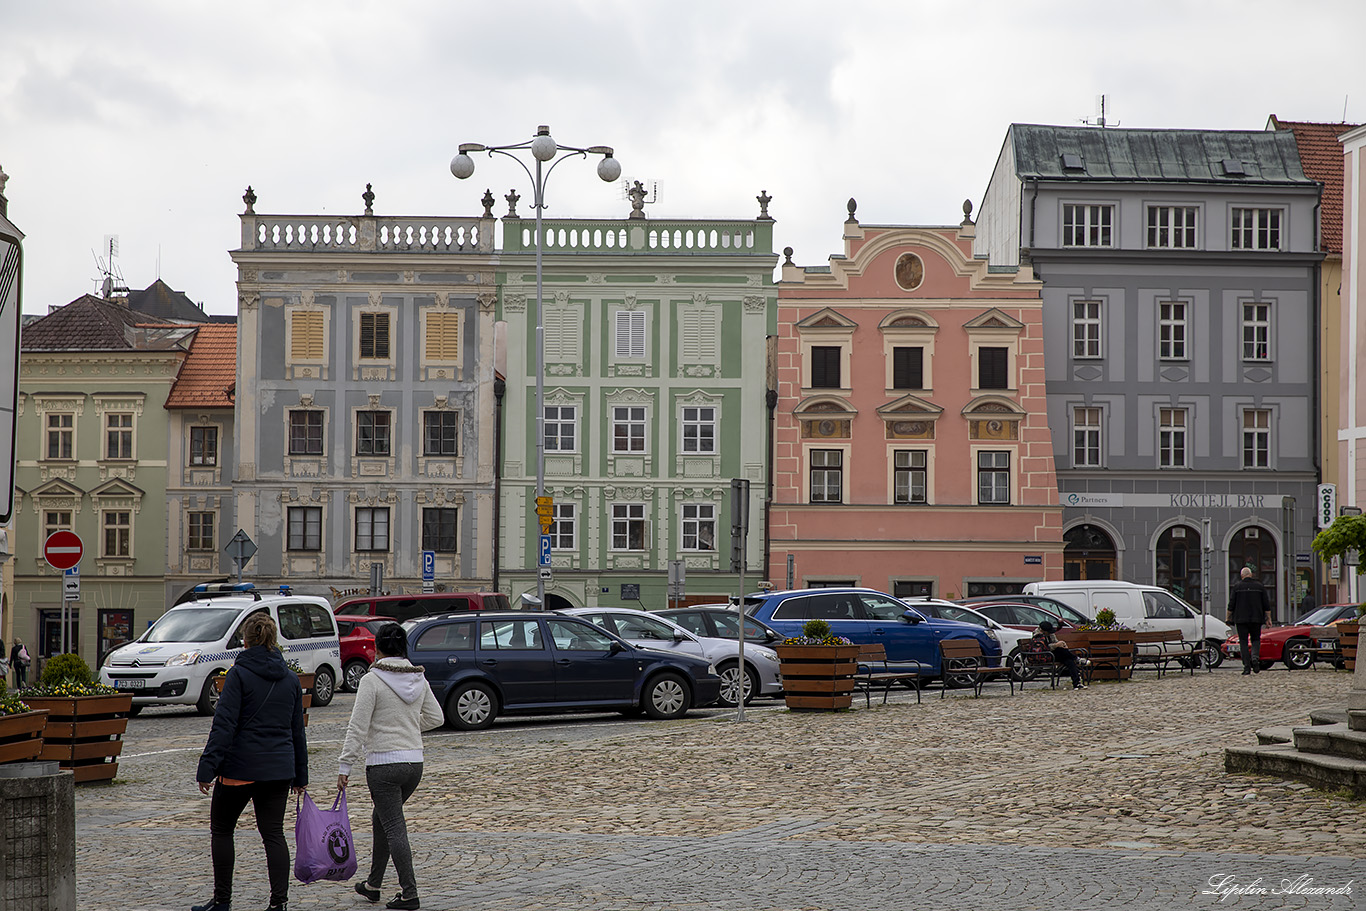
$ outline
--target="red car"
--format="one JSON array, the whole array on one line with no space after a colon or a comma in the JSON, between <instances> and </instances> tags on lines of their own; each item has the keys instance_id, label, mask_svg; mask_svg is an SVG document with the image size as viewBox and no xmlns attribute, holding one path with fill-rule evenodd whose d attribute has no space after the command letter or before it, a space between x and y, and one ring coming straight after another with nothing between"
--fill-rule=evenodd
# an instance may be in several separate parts
<instances>
[{"instance_id":1,"label":"red car","mask_svg":"<svg viewBox=\"0 0 1366 911\"><path fill-rule=\"evenodd\" d=\"M355 692L361 678L367 671L375 659L375 634L384 624L395 622L394 618L363 615L336 615L341 653L342 673L341 688L346 691Z\"/></svg>"},{"instance_id":2,"label":"red car","mask_svg":"<svg viewBox=\"0 0 1366 911\"><path fill-rule=\"evenodd\" d=\"M1260 638L1259 662L1262 669L1268 669L1278 660L1283 661L1289 669L1303 669L1309 667L1314 661L1313 653L1302 650L1287 651L1287 647L1296 644L1312 645L1312 627L1329 625L1356 617L1356 604L1344 604L1323 606L1298 619L1295 623L1285 626L1263 627ZM1231 659L1240 659L1240 648L1238 636L1234 635L1225 642L1225 651Z\"/></svg>"}]
</instances>

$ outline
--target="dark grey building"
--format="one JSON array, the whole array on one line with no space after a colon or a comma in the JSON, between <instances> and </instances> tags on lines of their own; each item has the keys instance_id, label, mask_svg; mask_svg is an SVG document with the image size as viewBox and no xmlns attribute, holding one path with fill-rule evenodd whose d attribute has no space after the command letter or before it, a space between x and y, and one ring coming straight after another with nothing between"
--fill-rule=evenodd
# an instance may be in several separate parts
<instances>
[{"instance_id":1,"label":"dark grey building","mask_svg":"<svg viewBox=\"0 0 1366 911\"><path fill-rule=\"evenodd\" d=\"M1207 594L1221 613L1231 579L1248 564L1273 594L1278 617L1292 614L1312 569L1296 556L1309 554L1319 460L1315 431L1319 183L1304 177L1293 135L1287 132L1105 129L1012 124L981 205L975 252L997 266L1030 267L1043 282L1047 396L1064 519L1066 578L1113 578L1161 585L1196 605ZM1210 548L1210 580L1202 570L1202 550Z\"/></svg>"}]
</instances>

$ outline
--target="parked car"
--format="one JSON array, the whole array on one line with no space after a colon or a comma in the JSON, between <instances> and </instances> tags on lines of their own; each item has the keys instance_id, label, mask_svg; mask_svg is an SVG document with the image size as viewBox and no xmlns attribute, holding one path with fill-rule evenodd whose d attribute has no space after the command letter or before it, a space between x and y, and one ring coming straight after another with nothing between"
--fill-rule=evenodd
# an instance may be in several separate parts
<instances>
[{"instance_id":1,"label":"parked car","mask_svg":"<svg viewBox=\"0 0 1366 911\"><path fill-rule=\"evenodd\" d=\"M969 623L991 630L998 638L1005 661L1011 665L1017 680L1027 679L1026 666L1021 653L1021 643L1026 642L1032 638L1032 633L1006 625L983 612L953 602L935 599L902 599L926 616L941 619Z\"/></svg>"},{"instance_id":2,"label":"parked car","mask_svg":"<svg viewBox=\"0 0 1366 911\"><path fill-rule=\"evenodd\" d=\"M977 605L977 609L983 614L1015 630L1032 632L1038 629L1040 623L1046 621L1051 623L1058 629L1076 627L1074 623L1058 615L1039 606L1025 603L1003 602L993 602Z\"/></svg>"},{"instance_id":3,"label":"parked car","mask_svg":"<svg viewBox=\"0 0 1366 911\"><path fill-rule=\"evenodd\" d=\"M342 675L340 685L344 691L355 692L361 678L375 660L375 636L381 626L397 621L391 617L374 617L359 615L335 615L340 639Z\"/></svg>"},{"instance_id":4,"label":"parked car","mask_svg":"<svg viewBox=\"0 0 1366 911\"><path fill-rule=\"evenodd\" d=\"M727 604L703 604L680 608L665 609L654 613L672 621L695 635L709 637L735 639L738 622L735 608ZM746 616L745 621L745 641L769 646L780 641L785 637L776 630L753 617Z\"/></svg>"},{"instance_id":5,"label":"parked car","mask_svg":"<svg viewBox=\"0 0 1366 911\"><path fill-rule=\"evenodd\" d=\"M192 597L172 607L135 640L108 653L99 672L100 682L133 695L132 712L134 716L148 705L194 705L201 715L212 715L218 699L211 678L231 667L243 647L242 625L249 616L267 612L278 626L279 642L289 659L295 659L306 673L314 673L312 705L325 707L333 698L341 665L339 635L334 617L324 598L292 595L285 586L279 592L263 594L250 583L191 592Z\"/></svg>"},{"instance_id":6,"label":"parked car","mask_svg":"<svg viewBox=\"0 0 1366 911\"><path fill-rule=\"evenodd\" d=\"M1310 612L1293 624L1263 628L1260 635L1259 662L1262 669L1268 669L1278 660L1283 661L1289 669L1306 669L1314 663L1314 657L1311 651L1298 649L1294 647L1314 645L1312 633L1314 627L1331 625L1356 618L1356 604L1337 605L1327 605ZM1224 648L1230 659L1241 659L1241 646L1236 632L1224 642Z\"/></svg>"},{"instance_id":7,"label":"parked car","mask_svg":"<svg viewBox=\"0 0 1366 911\"><path fill-rule=\"evenodd\" d=\"M569 608L559 612L583 618L639 647L679 651L707 659L716 667L722 682L719 703L728 708L738 704L737 686L741 683L739 667L738 642L735 638L700 637L656 613L624 608L589 608ZM758 695L778 695L782 690L777 653L763 645L746 645L744 656L744 698L747 705Z\"/></svg>"},{"instance_id":8,"label":"parked car","mask_svg":"<svg viewBox=\"0 0 1366 911\"><path fill-rule=\"evenodd\" d=\"M455 592L451 593L387 595L365 595L348 597L337 603L333 612L344 615L362 615L394 617L400 622L418 617L458 611L487 610L510 610L511 605L506 594L494 592Z\"/></svg>"},{"instance_id":9,"label":"parked car","mask_svg":"<svg viewBox=\"0 0 1366 911\"><path fill-rule=\"evenodd\" d=\"M1071 581L1032 582L1025 585L1025 594L1052 597L1092 616L1105 607L1113 611L1118 622L1135 630L1178 630L1186 641L1197 642L1203 640L1208 647L1204 652L1210 666L1218 667L1224 657L1223 645L1233 631L1223 620L1201 612L1160 587L1120 581L1079 580Z\"/></svg>"},{"instance_id":10,"label":"parked car","mask_svg":"<svg viewBox=\"0 0 1366 911\"><path fill-rule=\"evenodd\" d=\"M681 718L691 707L712 704L719 698L721 681L710 661L678 652L639 648L580 618L554 612L465 612L407 620L410 660L422 668L452 727L464 730L487 728L498 715L617 711L663 719Z\"/></svg>"},{"instance_id":11,"label":"parked car","mask_svg":"<svg viewBox=\"0 0 1366 911\"><path fill-rule=\"evenodd\" d=\"M1094 621L1091 616L1072 606L1056 599L1044 596L1021 594L1002 594L1000 595L980 596L957 600L956 603L975 608L981 603L1004 602L1031 604L1043 608L1077 626L1085 625Z\"/></svg>"},{"instance_id":12,"label":"parked car","mask_svg":"<svg viewBox=\"0 0 1366 911\"><path fill-rule=\"evenodd\" d=\"M800 636L806 620L818 618L828 621L834 634L858 644L883 644L889 662L915 661L927 666L926 677L938 677L943 672L939 644L942 639L973 638L978 640L989 664L999 665L1002 654L1000 641L994 631L974 624L925 616L906 603L882 592L858 588L820 588L751 594L745 600L747 612L786 636Z\"/></svg>"}]
</instances>

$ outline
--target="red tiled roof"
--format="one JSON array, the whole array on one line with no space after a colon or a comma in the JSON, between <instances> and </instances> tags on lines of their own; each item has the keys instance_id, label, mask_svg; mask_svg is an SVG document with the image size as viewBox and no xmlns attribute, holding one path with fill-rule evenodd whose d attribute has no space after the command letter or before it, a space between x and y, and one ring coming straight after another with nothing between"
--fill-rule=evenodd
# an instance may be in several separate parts
<instances>
[{"instance_id":1,"label":"red tiled roof","mask_svg":"<svg viewBox=\"0 0 1366 911\"><path fill-rule=\"evenodd\" d=\"M1344 168L1342 147L1337 136L1356 128L1359 124L1303 122L1282 120L1271 114L1270 125L1281 130L1290 130L1294 134L1299 151L1302 168L1306 176L1324 183L1320 213L1322 249L1331 252L1342 253L1343 181Z\"/></svg>"},{"instance_id":2,"label":"red tiled roof","mask_svg":"<svg viewBox=\"0 0 1366 911\"><path fill-rule=\"evenodd\" d=\"M208 323L198 326L187 357L181 368L165 403L165 408L233 408L236 377L236 350L237 328L235 324Z\"/></svg>"}]
</instances>

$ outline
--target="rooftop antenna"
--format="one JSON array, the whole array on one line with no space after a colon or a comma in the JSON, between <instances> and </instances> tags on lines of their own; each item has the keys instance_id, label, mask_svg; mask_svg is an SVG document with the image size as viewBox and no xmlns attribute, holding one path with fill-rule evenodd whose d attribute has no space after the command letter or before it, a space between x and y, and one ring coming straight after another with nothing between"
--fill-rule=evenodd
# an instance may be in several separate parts
<instances>
[{"instance_id":1,"label":"rooftop antenna","mask_svg":"<svg viewBox=\"0 0 1366 911\"><path fill-rule=\"evenodd\" d=\"M1083 118L1080 121L1089 125L1095 125L1103 129L1109 125L1106 115L1106 95L1100 94L1096 96L1096 115L1094 120ZM1118 126L1120 122L1116 121L1112 126Z\"/></svg>"},{"instance_id":2,"label":"rooftop antenna","mask_svg":"<svg viewBox=\"0 0 1366 911\"><path fill-rule=\"evenodd\" d=\"M129 290L126 286L121 272L115 264L113 259L119 254L119 235L105 235L102 252L106 255L102 258L96 255L96 263L101 275L98 289L102 298L108 300L115 291L127 292Z\"/></svg>"}]
</instances>

